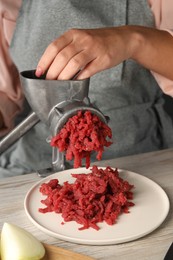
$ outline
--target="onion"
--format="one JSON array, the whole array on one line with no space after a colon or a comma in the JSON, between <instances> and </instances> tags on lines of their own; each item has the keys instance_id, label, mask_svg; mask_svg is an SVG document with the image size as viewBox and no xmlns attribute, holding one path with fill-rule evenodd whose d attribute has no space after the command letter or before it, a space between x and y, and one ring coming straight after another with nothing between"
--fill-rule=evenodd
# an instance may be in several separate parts
<instances>
[{"instance_id":1,"label":"onion","mask_svg":"<svg viewBox=\"0 0 173 260\"><path fill-rule=\"evenodd\" d=\"M36 239L32 234L21 228L15 225L7 223L4 223L2 230L1 237L1 260L39 260L43 258L45 254L45 249L41 242Z\"/></svg>"}]
</instances>

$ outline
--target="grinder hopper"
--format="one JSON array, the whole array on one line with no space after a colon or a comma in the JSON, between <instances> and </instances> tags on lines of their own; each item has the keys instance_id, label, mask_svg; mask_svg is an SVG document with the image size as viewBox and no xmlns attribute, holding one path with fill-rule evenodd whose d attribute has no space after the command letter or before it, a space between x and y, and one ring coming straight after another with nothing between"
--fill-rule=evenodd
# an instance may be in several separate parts
<instances>
[{"instance_id":1,"label":"grinder hopper","mask_svg":"<svg viewBox=\"0 0 173 260\"><path fill-rule=\"evenodd\" d=\"M25 96L33 111L27 118L8 135L3 139L0 143L1 150L5 150L2 148L7 148L24 134L32 127L41 120L44 123L49 127L50 131L50 136L55 136L64 125L70 117L74 115L80 110L89 110L93 113L97 115L100 119L106 123L106 119L99 109L98 109L91 104L88 96L89 92L89 83L90 79L80 80L46 80L45 75L38 79L35 75L35 70L30 70L28 71L24 71L20 73L21 82ZM64 154L59 152L57 148L53 147L52 150L52 168L48 171L52 172L59 171L65 169L65 163ZM46 174L47 169L43 169L45 170L41 170L41 175Z\"/></svg>"}]
</instances>

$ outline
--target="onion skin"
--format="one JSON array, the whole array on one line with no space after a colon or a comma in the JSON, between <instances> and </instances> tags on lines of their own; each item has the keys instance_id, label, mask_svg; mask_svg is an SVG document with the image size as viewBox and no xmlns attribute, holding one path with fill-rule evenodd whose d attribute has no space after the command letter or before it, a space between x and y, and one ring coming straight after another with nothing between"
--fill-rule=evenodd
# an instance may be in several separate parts
<instances>
[{"instance_id":1,"label":"onion skin","mask_svg":"<svg viewBox=\"0 0 173 260\"><path fill-rule=\"evenodd\" d=\"M45 254L45 249L41 242L35 238L32 234L25 230L13 224L5 223L4 223L1 234L1 247L0 252L1 250L1 260L39 260L43 258Z\"/></svg>"}]
</instances>

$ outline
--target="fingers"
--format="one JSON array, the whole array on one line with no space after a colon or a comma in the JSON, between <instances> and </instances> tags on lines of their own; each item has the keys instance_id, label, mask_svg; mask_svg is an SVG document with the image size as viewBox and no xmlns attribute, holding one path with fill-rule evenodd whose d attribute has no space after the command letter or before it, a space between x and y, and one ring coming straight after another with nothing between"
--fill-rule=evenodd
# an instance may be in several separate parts
<instances>
[{"instance_id":1,"label":"fingers","mask_svg":"<svg viewBox=\"0 0 173 260\"><path fill-rule=\"evenodd\" d=\"M49 45L42 56L37 66L36 72L36 76L39 77L46 72L46 79L70 79L79 71L80 71L95 59L95 52L92 51L93 42L93 38L84 30L77 30L73 29L68 31L63 35Z\"/></svg>"},{"instance_id":2,"label":"fingers","mask_svg":"<svg viewBox=\"0 0 173 260\"><path fill-rule=\"evenodd\" d=\"M45 73L49 68L59 52L71 43L72 40L71 37L65 37L65 35L62 35L62 36L50 44L45 51L42 56L37 66L36 71L36 76L39 77Z\"/></svg>"},{"instance_id":3,"label":"fingers","mask_svg":"<svg viewBox=\"0 0 173 260\"><path fill-rule=\"evenodd\" d=\"M84 67L78 75L77 78L77 80L82 80L90 77L99 72L103 70L103 68L104 67L100 66L99 58L98 60L97 58L93 60Z\"/></svg>"},{"instance_id":4,"label":"fingers","mask_svg":"<svg viewBox=\"0 0 173 260\"><path fill-rule=\"evenodd\" d=\"M54 45L51 44L46 50L38 64L36 72L36 76L39 77L47 71L46 78L47 79L53 80L57 79L62 80L66 80L70 79L77 73L84 68L96 58L96 57L93 52L89 52L79 45L73 44L73 42L71 42L67 45L62 49L60 49L59 45L58 47Z\"/></svg>"},{"instance_id":5,"label":"fingers","mask_svg":"<svg viewBox=\"0 0 173 260\"><path fill-rule=\"evenodd\" d=\"M84 51L82 51L76 54L76 55L72 57L63 69L59 75L58 78L60 80L70 79L80 71L82 71L88 64L92 62L95 58L94 56L86 55L86 52Z\"/></svg>"},{"instance_id":6,"label":"fingers","mask_svg":"<svg viewBox=\"0 0 173 260\"><path fill-rule=\"evenodd\" d=\"M72 46L71 44L67 46L57 54L52 63L51 63L47 72L46 78L49 79L59 79L59 77L64 68L66 68L67 65L73 57L75 57L80 51L75 49L74 46ZM69 76L70 78L70 75Z\"/></svg>"},{"instance_id":7,"label":"fingers","mask_svg":"<svg viewBox=\"0 0 173 260\"><path fill-rule=\"evenodd\" d=\"M68 31L48 46L40 60L37 67L36 72L36 76L38 77L47 72L46 77L48 79L54 79L67 80L72 79L74 75L80 71L76 79L83 79L91 76L102 70L103 70L115 65L122 60L122 55L119 55L118 40L113 38L114 33L109 29L93 29L89 30L73 29ZM116 42L116 48L114 46Z\"/></svg>"}]
</instances>

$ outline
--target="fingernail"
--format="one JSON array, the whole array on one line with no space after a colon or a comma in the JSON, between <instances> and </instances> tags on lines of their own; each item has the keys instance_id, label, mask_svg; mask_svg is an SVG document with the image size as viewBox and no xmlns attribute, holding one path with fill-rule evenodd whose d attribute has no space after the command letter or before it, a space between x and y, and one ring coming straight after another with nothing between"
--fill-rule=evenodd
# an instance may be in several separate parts
<instances>
[{"instance_id":1,"label":"fingernail","mask_svg":"<svg viewBox=\"0 0 173 260\"><path fill-rule=\"evenodd\" d=\"M39 67L37 67L35 74L38 78L39 77L44 74L43 73L43 72L41 68Z\"/></svg>"}]
</instances>

